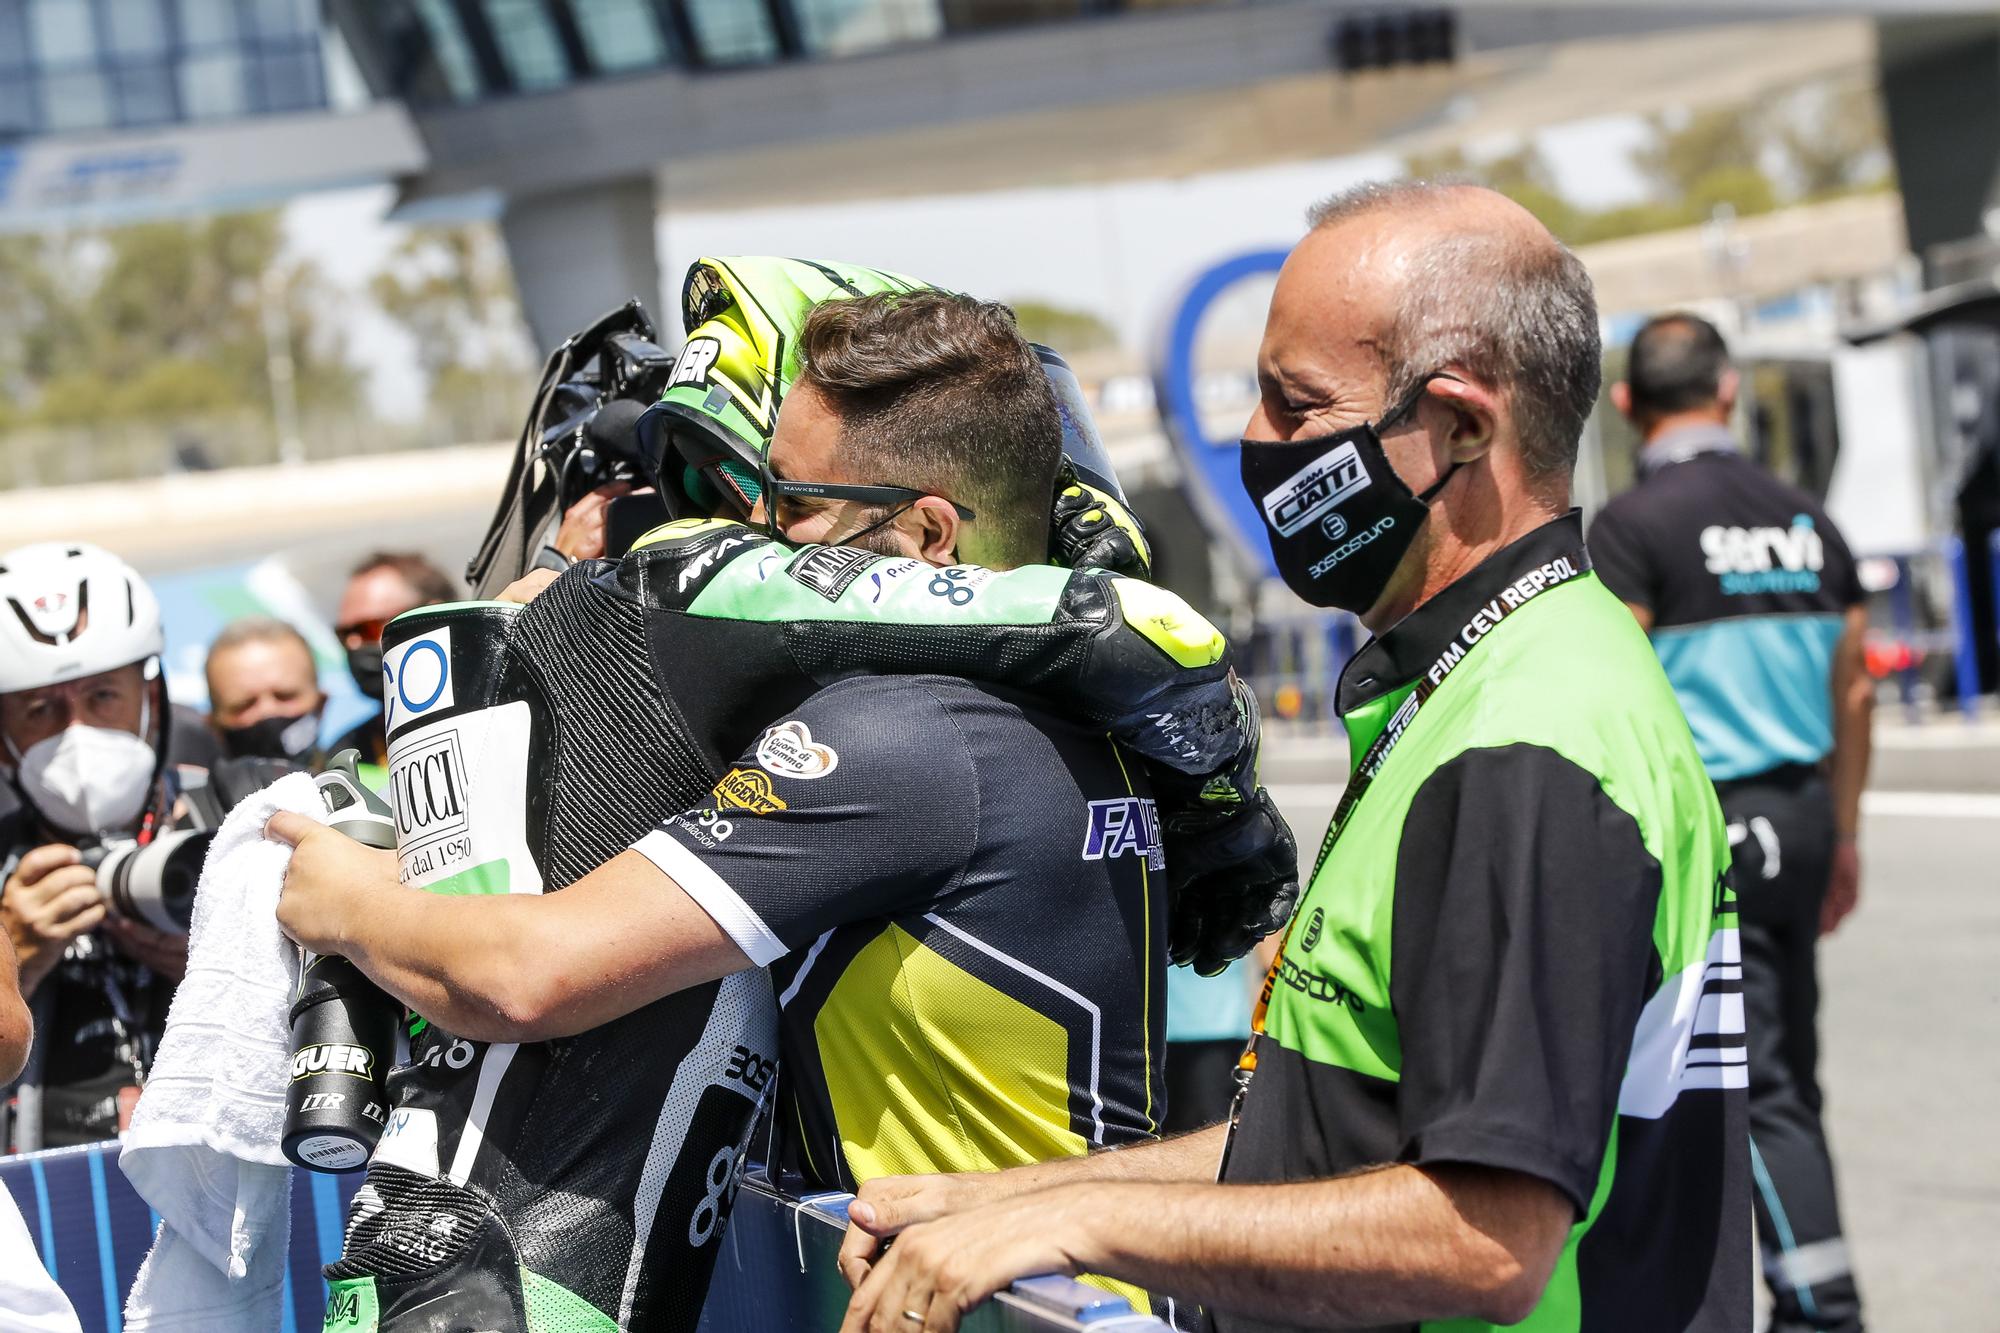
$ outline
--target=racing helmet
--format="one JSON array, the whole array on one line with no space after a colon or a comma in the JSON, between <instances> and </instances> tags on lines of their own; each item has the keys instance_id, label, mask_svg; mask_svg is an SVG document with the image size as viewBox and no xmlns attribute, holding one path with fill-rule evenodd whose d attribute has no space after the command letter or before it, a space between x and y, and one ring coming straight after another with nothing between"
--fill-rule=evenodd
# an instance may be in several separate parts
<instances>
[{"instance_id":1,"label":"racing helmet","mask_svg":"<svg viewBox=\"0 0 2000 1333\"><path fill-rule=\"evenodd\" d=\"M703 257L690 266L682 288L681 311L686 338L661 398L639 418L636 437L664 495L684 495L702 512L715 512L719 503L747 515L760 493L759 475L783 398L798 375L797 335L812 307L823 301L886 292L923 290L927 285L909 277L855 265L757 256Z\"/></svg>"},{"instance_id":2,"label":"racing helmet","mask_svg":"<svg viewBox=\"0 0 2000 1333\"><path fill-rule=\"evenodd\" d=\"M929 285L904 275L848 264L753 256L699 258L690 268L683 286L681 306L686 339L661 398L640 417L635 434L663 495L686 498L701 513L715 513L718 503L746 515L760 495L760 475L782 402L798 374L797 336L812 308L823 301L887 292L925 290ZM1064 434L1063 452L1080 476L1124 503L1123 495L1075 374L1056 351L1033 345L1055 392Z\"/></svg>"},{"instance_id":3,"label":"racing helmet","mask_svg":"<svg viewBox=\"0 0 2000 1333\"><path fill-rule=\"evenodd\" d=\"M146 582L123 560L97 546L79 541L26 545L0 556L0 693L10 693L90 676L136 662L154 663L165 647L158 601Z\"/></svg>"}]
</instances>

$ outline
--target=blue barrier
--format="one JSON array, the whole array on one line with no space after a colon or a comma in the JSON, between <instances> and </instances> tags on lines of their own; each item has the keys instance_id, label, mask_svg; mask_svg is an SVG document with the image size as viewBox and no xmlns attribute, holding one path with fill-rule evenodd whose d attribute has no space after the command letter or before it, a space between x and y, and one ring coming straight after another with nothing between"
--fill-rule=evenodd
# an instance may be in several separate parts
<instances>
[{"instance_id":1,"label":"blue barrier","mask_svg":"<svg viewBox=\"0 0 2000 1333\"><path fill-rule=\"evenodd\" d=\"M52 1150L0 1159L0 1179L20 1209L42 1261L74 1304L84 1333L120 1333L124 1298L152 1241L158 1220L117 1167L116 1143ZM319 1269L339 1256L347 1204L362 1181L362 1175L332 1176L296 1171L291 1198L292 1244L287 1266L281 1333L320 1329L327 1297Z\"/></svg>"},{"instance_id":2,"label":"blue barrier","mask_svg":"<svg viewBox=\"0 0 2000 1333\"><path fill-rule=\"evenodd\" d=\"M76 1308L84 1333L121 1333L123 1299L151 1243L159 1221L117 1168L115 1142L0 1158L0 1179L23 1214L39 1256ZM794 1199L753 1178L744 1182L726 1229L700 1333L739 1333L743 1330L808 1333L838 1328L849 1292L834 1263L844 1229L847 1194ZM1063 1277L1029 1278L982 1306L962 1325L967 1333L1172 1333L1166 1324L1133 1310L1123 1298ZM279 1333L309 1333L322 1327L327 1292L318 1270L339 1256L347 1205L365 1177L360 1173L337 1176L295 1171L291 1203L292 1236Z\"/></svg>"}]
</instances>

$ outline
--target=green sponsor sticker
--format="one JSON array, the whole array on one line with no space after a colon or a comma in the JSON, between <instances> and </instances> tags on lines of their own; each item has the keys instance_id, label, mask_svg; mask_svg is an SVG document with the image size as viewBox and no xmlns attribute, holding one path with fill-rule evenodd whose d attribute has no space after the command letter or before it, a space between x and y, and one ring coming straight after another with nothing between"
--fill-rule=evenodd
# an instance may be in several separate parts
<instances>
[{"instance_id":1,"label":"green sponsor sticker","mask_svg":"<svg viewBox=\"0 0 2000 1333\"><path fill-rule=\"evenodd\" d=\"M379 1325L379 1303L373 1276L331 1280L323 1325L323 1333L377 1333Z\"/></svg>"}]
</instances>

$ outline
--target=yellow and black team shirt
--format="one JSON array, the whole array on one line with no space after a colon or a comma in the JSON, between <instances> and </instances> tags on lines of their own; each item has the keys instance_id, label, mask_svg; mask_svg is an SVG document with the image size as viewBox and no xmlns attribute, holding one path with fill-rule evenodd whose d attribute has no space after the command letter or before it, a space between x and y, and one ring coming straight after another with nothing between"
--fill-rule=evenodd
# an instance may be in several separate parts
<instances>
[{"instance_id":1,"label":"yellow and black team shirt","mask_svg":"<svg viewBox=\"0 0 2000 1333\"><path fill-rule=\"evenodd\" d=\"M781 1160L819 1188L851 1189L880 1174L999 1169L1153 1137L1161 1120L1166 886L1158 818L1143 773L1101 734L1057 720L1017 695L942 676L855 677L826 688L764 733L718 782L707 805L670 819L634 846L691 894L757 964L770 966L780 999L782 1068L777 1118Z\"/></svg>"}]
</instances>

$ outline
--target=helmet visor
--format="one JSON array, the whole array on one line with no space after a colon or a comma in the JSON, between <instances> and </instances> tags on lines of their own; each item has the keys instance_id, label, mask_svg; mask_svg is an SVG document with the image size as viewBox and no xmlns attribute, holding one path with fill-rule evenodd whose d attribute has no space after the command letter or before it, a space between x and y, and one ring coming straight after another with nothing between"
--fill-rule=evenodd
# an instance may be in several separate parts
<instances>
[{"instance_id":1,"label":"helmet visor","mask_svg":"<svg viewBox=\"0 0 2000 1333\"><path fill-rule=\"evenodd\" d=\"M1113 496L1123 505L1127 502L1104 444L1096 428L1081 386L1074 372L1059 354L1044 346L1035 345L1035 350L1054 391L1063 429L1063 453L1082 479Z\"/></svg>"}]
</instances>

